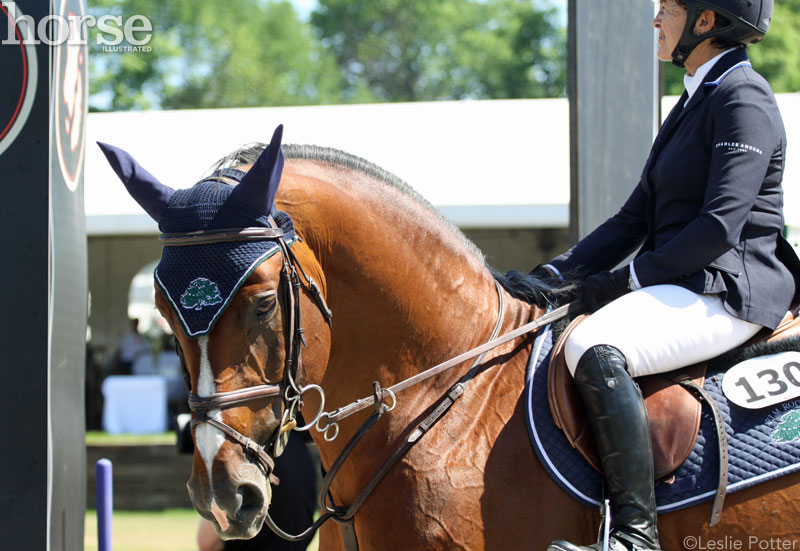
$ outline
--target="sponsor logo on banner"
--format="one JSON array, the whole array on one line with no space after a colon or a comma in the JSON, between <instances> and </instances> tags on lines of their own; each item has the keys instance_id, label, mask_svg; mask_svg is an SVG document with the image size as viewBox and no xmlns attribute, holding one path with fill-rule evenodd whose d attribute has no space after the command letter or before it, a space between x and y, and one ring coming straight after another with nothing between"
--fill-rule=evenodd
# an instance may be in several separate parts
<instances>
[{"instance_id":1,"label":"sponsor logo on banner","mask_svg":"<svg viewBox=\"0 0 800 551\"><path fill-rule=\"evenodd\" d=\"M0 24L14 40L0 42L0 53L2 73L3 90L9 100L0 103L0 156L15 141L26 122L33 106L38 77L38 65L35 47L31 42L36 29L31 29L18 6L13 2L0 2Z\"/></svg>"},{"instance_id":2,"label":"sponsor logo on banner","mask_svg":"<svg viewBox=\"0 0 800 551\"><path fill-rule=\"evenodd\" d=\"M83 0L61 0L59 14L62 19L81 22L75 25L69 25L70 38L54 46L54 74L53 97L54 129L58 161L65 183L71 191L76 191L84 162L85 134L88 93L88 62L85 36L86 30Z\"/></svg>"}]
</instances>

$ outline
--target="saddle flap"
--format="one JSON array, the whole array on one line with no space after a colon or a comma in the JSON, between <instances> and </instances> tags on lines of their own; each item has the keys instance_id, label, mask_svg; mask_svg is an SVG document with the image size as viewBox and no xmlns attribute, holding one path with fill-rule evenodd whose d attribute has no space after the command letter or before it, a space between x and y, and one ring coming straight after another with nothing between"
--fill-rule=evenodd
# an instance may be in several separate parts
<instances>
[{"instance_id":1,"label":"saddle flap","mask_svg":"<svg viewBox=\"0 0 800 551\"><path fill-rule=\"evenodd\" d=\"M657 374L636 379L644 397L649 419L656 480L664 477L676 470L688 456L695 444L701 420L701 403L676 381L688 377L702 387L707 363L700 363L671 373L669 378ZM566 364L563 350L567 338L574 328L587 318L586 314L576 318L562 334L553 350L548 375L548 399L553 419L563 431L572 446L576 448L591 466L602 473L602 468L580 398Z\"/></svg>"}]
</instances>

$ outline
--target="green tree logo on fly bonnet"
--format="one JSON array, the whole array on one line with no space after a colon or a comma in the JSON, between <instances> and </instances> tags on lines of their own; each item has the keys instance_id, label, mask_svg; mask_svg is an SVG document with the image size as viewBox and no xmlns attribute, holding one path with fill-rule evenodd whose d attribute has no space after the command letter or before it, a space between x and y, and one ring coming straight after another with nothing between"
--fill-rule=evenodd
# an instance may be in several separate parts
<instances>
[{"instance_id":1,"label":"green tree logo on fly bonnet","mask_svg":"<svg viewBox=\"0 0 800 551\"><path fill-rule=\"evenodd\" d=\"M796 439L800 439L800 409L795 409L783 415L778 425L771 435L774 440L785 443L790 442Z\"/></svg>"},{"instance_id":2,"label":"green tree logo on fly bonnet","mask_svg":"<svg viewBox=\"0 0 800 551\"><path fill-rule=\"evenodd\" d=\"M217 284L206 278L197 278L191 282L187 289L182 295L180 301L182 306L187 309L201 310L203 307L219 304L222 300Z\"/></svg>"}]
</instances>

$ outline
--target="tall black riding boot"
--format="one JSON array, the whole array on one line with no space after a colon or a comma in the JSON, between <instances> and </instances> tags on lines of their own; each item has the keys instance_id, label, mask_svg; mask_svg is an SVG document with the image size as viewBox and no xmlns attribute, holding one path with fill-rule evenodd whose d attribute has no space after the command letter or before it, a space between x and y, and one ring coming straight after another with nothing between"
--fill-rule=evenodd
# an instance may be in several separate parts
<instances>
[{"instance_id":1,"label":"tall black riding boot","mask_svg":"<svg viewBox=\"0 0 800 551\"><path fill-rule=\"evenodd\" d=\"M579 360L574 376L578 391L582 398L604 470L611 508L611 530L608 545L609 550L659 550L654 484L652 449L647 414L641 394L628 372L625 358L621 351L612 346L598 345L587 350ZM594 551L602 548L602 542L584 548L559 539L549 545L548 551Z\"/></svg>"}]
</instances>

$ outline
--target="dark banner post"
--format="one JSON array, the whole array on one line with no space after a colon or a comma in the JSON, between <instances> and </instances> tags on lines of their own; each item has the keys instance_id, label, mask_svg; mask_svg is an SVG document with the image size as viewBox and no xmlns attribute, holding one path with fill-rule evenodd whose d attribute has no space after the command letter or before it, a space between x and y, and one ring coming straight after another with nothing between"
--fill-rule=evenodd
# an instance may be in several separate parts
<instances>
[{"instance_id":1,"label":"dark banner post","mask_svg":"<svg viewBox=\"0 0 800 551\"><path fill-rule=\"evenodd\" d=\"M82 550L86 495L84 397L85 346L87 307L86 235L83 202L83 166L88 85L86 31L79 21L85 10L85 0L2 0L0 7L0 221L0 366L3 383L0 387L0 424L4 441L0 447L0 523L3 548L33 550Z\"/></svg>"},{"instance_id":2,"label":"dark banner post","mask_svg":"<svg viewBox=\"0 0 800 551\"><path fill-rule=\"evenodd\" d=\"M573 243L586 235L620 208L637 183L658 127L659 74L656 58L656 37L652 23L658 3L640 0L569 0L568 7L568 93L570 104L570 146L571 164L570 239Z\"/></svg>"}]
</instances>

